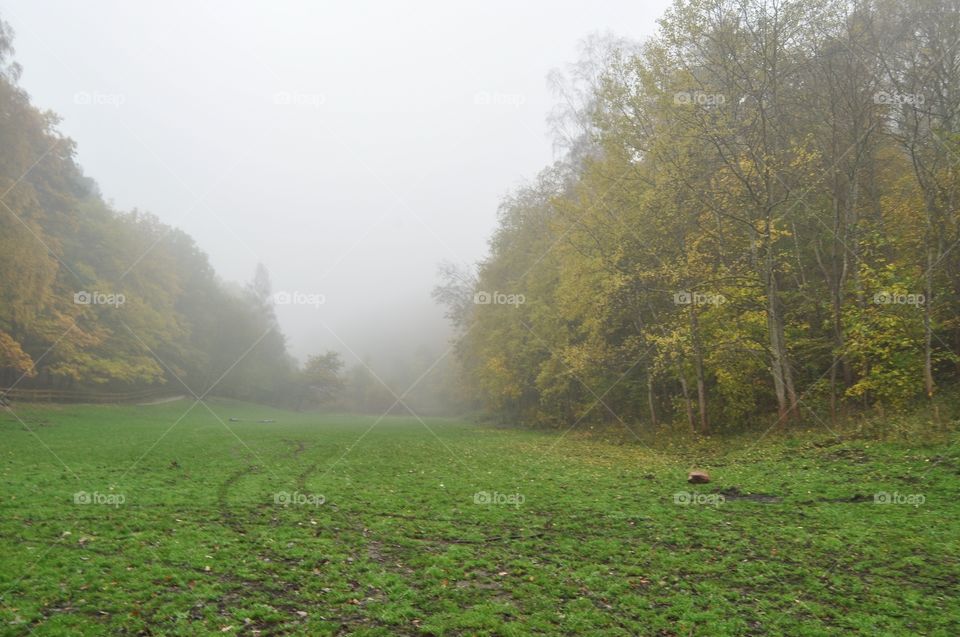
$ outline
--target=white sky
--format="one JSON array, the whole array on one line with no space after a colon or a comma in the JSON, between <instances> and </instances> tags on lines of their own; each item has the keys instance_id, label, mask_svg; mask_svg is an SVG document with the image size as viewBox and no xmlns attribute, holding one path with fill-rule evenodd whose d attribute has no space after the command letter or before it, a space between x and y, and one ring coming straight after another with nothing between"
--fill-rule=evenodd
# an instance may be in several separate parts
<instances>
[{"instance_id":1,"label":"white sky","mask_svg":"<svg viewBox=\"0 0 960 637\"><path fill-rule=\"evenodd\" d=\"M325 306L279 306L277 314L297 356L330 348L374 357L389 343L415 344L444 337L442 315L429 296L441 258L473 264L484 256L500 198L555 159L546 117L555 102L545 82L549 71L576 61L579 41L597 30L640 40L650 34L668 2L592 1L470 2L128 2L49 0L0 0L0 15L15 29L16 58L24 68L22 83L37 105L62 115L61 130L79 143L78 161L119 209L144 209L191 234L225 280L249 281L258 260L269 268L275 289L325 295Z\"/></svg>"}]
</instances>

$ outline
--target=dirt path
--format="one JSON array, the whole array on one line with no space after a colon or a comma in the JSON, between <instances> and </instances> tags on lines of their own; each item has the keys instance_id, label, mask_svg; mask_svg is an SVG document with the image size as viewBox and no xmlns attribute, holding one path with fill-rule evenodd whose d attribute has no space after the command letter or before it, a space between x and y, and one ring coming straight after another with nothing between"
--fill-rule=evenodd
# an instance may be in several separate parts
<instances>
[{"instance_id":1,"label":"dirt path","mask_svg":"<svg viewBox=\"0 0 960 637\"><path fill-rule=\"evenodd\" d=\"M186 398L186 396L182 395L177 395L146 402L136 404L139 406L145 406L161 404L172 402Z\"/></svg>"}]
</instances>

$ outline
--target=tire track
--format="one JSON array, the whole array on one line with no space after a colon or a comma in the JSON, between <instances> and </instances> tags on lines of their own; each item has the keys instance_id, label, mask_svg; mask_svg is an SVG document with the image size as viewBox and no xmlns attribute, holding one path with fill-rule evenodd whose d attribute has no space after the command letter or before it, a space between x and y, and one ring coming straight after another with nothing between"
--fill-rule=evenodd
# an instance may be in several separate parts
<instances>
[{"instance_id":1,"label":"tire track","mask_svg":"<svg viewBox=\"0 0 960 637\"><path fill-rule=\"evenodd\" d=\"M226 480L218 487L217 502L221 521L228 527L232 529L240 535L246 535L247 533L245 526L234 512L228 501L228 497L231 487L246 475L260 472L258 466L251 464L236 471L229 475Z\"/></svg>"}]
</instances>

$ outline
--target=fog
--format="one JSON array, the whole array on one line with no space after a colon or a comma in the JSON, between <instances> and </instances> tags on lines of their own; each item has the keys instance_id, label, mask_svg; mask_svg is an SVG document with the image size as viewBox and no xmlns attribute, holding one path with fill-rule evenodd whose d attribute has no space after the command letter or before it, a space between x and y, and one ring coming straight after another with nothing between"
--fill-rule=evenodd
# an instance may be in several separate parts
<instances>
[{"instance_id":1,"label":"fog","mask_svg":"<svg viewBox=\"0 0 960 637\"><path fill-rule=\"evenodd\" d=\"M960 635L955 593L960 555L960 87L960 0L542 0L477 2L332 0L0 0L0 636L61 635Z\"/></svg>"},{"instance_id":2,"label":"fog","mask_svg":"<svg viewBox=\"0 0 960 637\"><path fill-rule=\"evenodd\" d=\"M650 34L667 1L647 2L405 3L333 2L236 3L1 2L0 10L15 29L17 60L23 67L21 83L39 107L61 115L60 130L78 143L78 161L118 209L145 209L192 236L224 280L248 282L258 262L267 266L275 290L324 303L277 305L277 316L297 358L328 349L379 361L425 344L440 353L449 335L442 311L429 298L439 260L471 264L483 258L501 197L555 159L547 117L557 100L547 83L548 72L578 57L578 43L592 31L640 39Z\"/></svg>"}]
</instances>

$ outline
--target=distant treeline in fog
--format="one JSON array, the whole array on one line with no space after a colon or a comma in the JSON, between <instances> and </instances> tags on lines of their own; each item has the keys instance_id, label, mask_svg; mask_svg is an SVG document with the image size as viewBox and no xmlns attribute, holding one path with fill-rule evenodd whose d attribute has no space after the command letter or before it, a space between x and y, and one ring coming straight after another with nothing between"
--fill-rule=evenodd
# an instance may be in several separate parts
<instances>
[{"instance_id":1,"label":"distant treeline in fog","mask_svg":"<svg viewBox=\"0 0 960 637\"><path fill-rule=\"evenodd\" d=\"M218 394L273 401L296 370L262 292L254 284L245 289L231 289L218 280L205 255L188 236L148 214L117 212L105 203L93 181L84 176L74 160L75 144L56 131L57 116L37 109L17 83L20 69L12 62L10 28L5 25L0 33L0 202L0 387L95 387L116 390L172 383L172 390L186 393L174 376L201 394L236 362L236 367L216 385Z\"/></svg>"},{"instance_id":2,"label":"distant treeline in fog","mask_svg":"<svg viewBox=\"0 0 960 637\"><path fill-rule=\"evenodd\" d=\"M461 331L458 354L475 402L510 419L557 424L600 421L678 424L700 432L762 422L827 421L850 410L903 408L935 396L957 380L960 318L960 5L955 1L682 0L664 15L657 36L642 45L605 38L589 40L582 61L557 78L562 106L553 119L566 156L504 202L489 256L476 272L447 265L437 295Z\"/></svg>"},{"instance_id":3,"label":"distant treeline in fog","mask_svg":"<svg viewBox=\"0 0 960 637\"><path fill-rule=\"evenodd\" d=\"M12 58L12 29L0 21L0 323L0 389L58 389L71 396L109 392L111 396L157 387L173 394L213 395L300 408L312 407L406 413L404 403L428 414L448 409L447 374L423 377L401 403L395 401L438 359L440 352L418 352L408 361L395 362L389 374L377 374L369 360L347 369L338 354L329 352L308 358L302 366L290 355L274 314L271 286L266 268L258 267L248 285L240 286L220 281L205 255L187 234L164 224L151 214L115 211L104 200L94 182L85 176L74 159L75 143L58 132L56 115L38 110L18 84L20 69Z\"/></svg>"}]
</instances>

